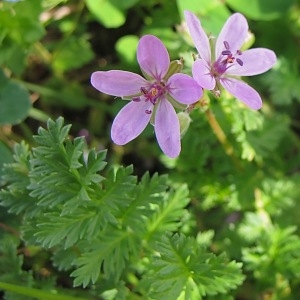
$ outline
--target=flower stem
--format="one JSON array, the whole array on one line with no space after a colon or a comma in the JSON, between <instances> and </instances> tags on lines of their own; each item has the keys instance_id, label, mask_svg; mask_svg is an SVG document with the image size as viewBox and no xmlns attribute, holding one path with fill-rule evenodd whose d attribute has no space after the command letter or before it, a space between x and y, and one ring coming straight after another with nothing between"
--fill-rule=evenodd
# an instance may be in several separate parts
<instances>
[{"instance_id":1,"label":"flower stem","mask_svg":"<svg viewBox=\"0 0 300 300\"><path fill-rule=\"evenodd\" d=\"M218 140L224 148L225 152L228 156L232 158L238 169L241 169L241 165L240 162L235 155L233 146L232 146L228 140L226 135L222 129L214 114L210 108L209 108L205 110L206 117L212 129Z\"/></svg>"},{"instance_id":2,"label":"flower stem","mask_svg":"<svg viewBox=\"0 0 300 300\"><path fill-rule=\"evenodd\" d=\"M212 109L207 109L205 112L207 119L213 131L217 138L224 148L227 155L231 156L234 154L234 150L230 143L228 141L227 137L219 124L215 116L211 110Z\"/></svg>"}]
</instances>

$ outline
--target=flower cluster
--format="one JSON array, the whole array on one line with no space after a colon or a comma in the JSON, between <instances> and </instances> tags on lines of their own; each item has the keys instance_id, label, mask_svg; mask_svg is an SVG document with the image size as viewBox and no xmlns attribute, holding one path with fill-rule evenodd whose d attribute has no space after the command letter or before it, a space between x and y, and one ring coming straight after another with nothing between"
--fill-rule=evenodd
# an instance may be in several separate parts
<instances>
[{"instance_id":1,"label":"flower cluster","mask_svg":"<svg viewBox=\"0 0 300 300\"><path fill-rule=\"evenodd\" d=\"M111 132L112 140L119 145L124 145L137 137L145 128L149 122L153 125L158 144L164 153L171 158L177 157L181 151L180 135L180 123L174 107L184 109L201 99L204 89L212 90L216 95L220 95L220 86L222 86L237 98L253 109L260 109L263 104L258 93L250 86L235 76L249 76L266 72L276 63L276 55L269 49L260 48L241 51L241 47L246 39L248 31L248 25L244 16L238 13L233 14L227 21L221 31L215 43L215 52L211 51L210 39L206 34L201 26L200 22L193 13L185 10L185 18L189 31L199 55L193 64L192 71L193 77L180 73L182 66L180 61L171 62L166 48L158 38L152 35L145 35L140 39L137 49L137 59L144 77L134 73L120 70L102 71L94 72L91 77L91 83L95 88L104 93L122 98L131 101L120 110L113 122Z\"/></svg>"}]
</instances>

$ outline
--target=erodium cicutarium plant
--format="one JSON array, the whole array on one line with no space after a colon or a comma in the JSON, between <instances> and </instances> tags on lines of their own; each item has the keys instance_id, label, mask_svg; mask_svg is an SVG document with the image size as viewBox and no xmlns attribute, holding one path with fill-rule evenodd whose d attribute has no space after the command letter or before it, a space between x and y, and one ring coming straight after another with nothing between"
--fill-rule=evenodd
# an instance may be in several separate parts
<instances>
[{"instance_id":1,"label":"erodium cicutarium plant","mask_svg":"<svg viewBox=\"0 0 300 300\"><path fill-rule=\"evenodd\" d=\"M180 127L179 120L173 105L185 107L198 101L202 95L202 89L193 78L185 74L169 72L170 68L170 59L167 50L161 41L156 37L152 35L145 35L140 39L137 49L137 59L145 78L137 74L121 70L101 71L94 72L91 77L91 83L95 88L104 93L122 98L131 101L123 107L114 120L111 131L112 140L119 145L124 145L138 136L145 128L150 121L154 127L154 130L160 147L165 154L172 158L178 156L181 150L180 135Z\"/></svg>"},{"instance_id":2,"label":"erodium cicutarium plant","mask_svg":"<svg viewBox=\"0 0 300 300\"><path fill-rule=\"evenodd\" d=\"M203 88L214 91L215 95L220 95L222 85L231 94L251 108L257 110L261 108L262 104L261 98L257 91L241 80L235 77L256 75L268 71L276 62L276 54L271 50L263 48L257 48L241 51L241 47L247 38L248 30L248 24L246 19L241 13L236 13L229 17L222 29L217 39L213 37L208 37L196 16L191 11L185 11L185 18L189 31L200 57L194 63L192 69L193 77Z\"/></svg>"}]
</instances>

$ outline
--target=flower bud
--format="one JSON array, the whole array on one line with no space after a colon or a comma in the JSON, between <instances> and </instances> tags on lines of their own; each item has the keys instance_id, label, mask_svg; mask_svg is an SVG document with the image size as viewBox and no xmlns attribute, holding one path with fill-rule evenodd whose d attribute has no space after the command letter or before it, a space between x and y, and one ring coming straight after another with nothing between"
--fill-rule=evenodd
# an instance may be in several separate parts
<instances>
[{"instance_id":1,"label":"flower bud","mask_svg":"<svg viewBox=\"0 0 300 300\"><path fill-rule=\"evenodd\" d=\"M187 112L179 112L178 114L177 112L177 117L178 117L180 125L180 133L181 139L187 131L192 120Z\"/></svg>"},{"instance_id":2,"label":"flower bud","mask_svg":"<svg viewBox=\"0 0 300 300\"><path fill-rule=\"evenodd\" d=\"M179 60L175 60L170 62L170 65L166 75L165 74L164 80L168 80L171 76L177 73L180 73L182 71L183 65L183 60L182 58Z\"/></svg>"}]
</instances>

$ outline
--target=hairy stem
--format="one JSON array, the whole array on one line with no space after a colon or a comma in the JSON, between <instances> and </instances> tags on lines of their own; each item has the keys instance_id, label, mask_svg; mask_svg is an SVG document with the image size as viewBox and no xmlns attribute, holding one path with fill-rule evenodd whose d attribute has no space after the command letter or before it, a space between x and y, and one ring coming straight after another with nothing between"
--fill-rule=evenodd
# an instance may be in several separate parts
<instances>
[{"instance_id":1,"label":"hairy stem","mask_svg":"<svg viewBox=\"0 0 300 300\"><path fill-rule=\"evenodd\" d=\"M208 122L217 138L224 148L225 151L227 155L231 156L234 155L234 150L230 143L229 142L226 135L222 129L211 109L207 109L205 112Z\"/></svg>"},{"instance_id":2,"label":"hairy stem","mask_svg":"<svg viewBox=\"0 0 300 300\"><path fill-rule=\"evenodd\" d=\"M206 117L213 131L219 142L220 142L224 149L226 154L232 159L238 169L241 169L241 165L240 162L236 156L234 152L234 148L233 147L228 140L226 135L221 127L214 114L210 108L209 108L205 110Z\"/></svg>"}]
</instances>

